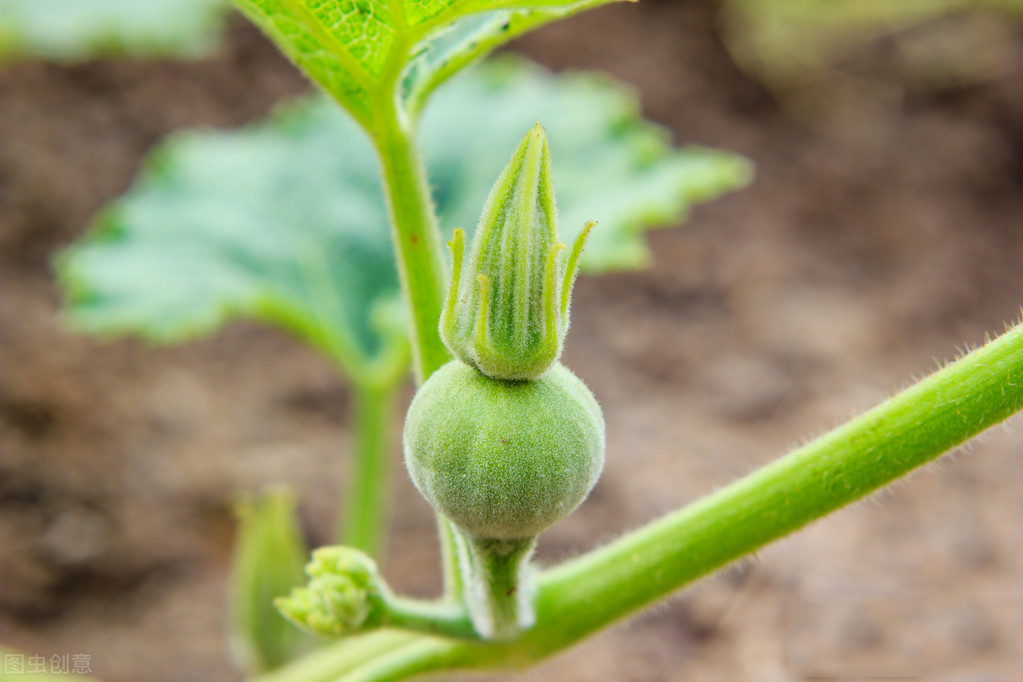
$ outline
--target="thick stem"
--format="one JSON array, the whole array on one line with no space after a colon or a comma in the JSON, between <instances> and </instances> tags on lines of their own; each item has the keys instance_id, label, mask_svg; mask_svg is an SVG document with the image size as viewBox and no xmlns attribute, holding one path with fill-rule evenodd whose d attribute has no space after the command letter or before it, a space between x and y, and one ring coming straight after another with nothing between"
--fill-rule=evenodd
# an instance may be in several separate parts
<instances>
[{"instance_id":1,"label":"thick stem","mask_svg":"<svg viewBox=\"0 0 1023 682\"><path fill-rule=\"evenodd\" d=\"M447 279L439 229L421 156L415 143L413 125L400 112L399 105L392 100L381 104L381 110L387 112L378 133L373 136L380 160L402 286L412 328L412 351L417 385L421 385L434 372L449 360L450 356L440 337L439 323ZM438 516L439 533L442 550L445 596L450 599L459 599L461 581L448 522Z\"/></svg>"},{"instance_id":2,"label":"thick stem","mask_svg":"<svg viewBox=\"0 0 1023 682\"><path fill-rule=\"evenodd\" d=\"M1023 328L1022 324L864 414L740 480L601 549L560 566L545 576L541 609L550 608L567 615L573 603L589 603L587 618L608 623L833 511L859 499L928 462L1023 408ZM578 620L563 632L572 642L595 628Z\"/></svg>"},{"instance_id":3,"label":"thick stem","mask_svg":"<svg viewBox=\"0 0 1023 682\"><path fill-rule=\"evenodd\" d=\"M397 105L386 106L388 114L374 138L379 155L388 203L400 277L412 327L412 348L417 384L421 384L437 369L449 360L450 356L440 337L438 327L447 280L447 273L431 195L420 153L415 143L412 125L397 110Z\"/></svg>"},{"instance_id":4,"label":"thick stem","mask_svg":"<svg viewBox=\"0 0 1023 682\"><path fill-rule=\"evenodd\" d=\"M537 606L537 624L516 640L486 644L424 638L355 669L344 680L391 680L439 670L516 668L533 664L721 567L889 483L1023 409L1023 325L1016 328L855 419L752 474L610 544L542 574Z\"/></svg>"},{"instance_id":5,"label":"thick stem","mask_svg":"<svg viewBox=\"0 0 1023 682\"><path fill-rule=\"evenodd\" d=\"M535 580L529 562L536 545L536 538L516 540L483 540L470 537L453 525L462 567L464 601L476 633L486 640L506 640L514 637L533 625L536 620L534 601L536 594Z\"/></svg>"},{"instance_id":6,"label":"thick stem","mask_svg":"<svg viewBox=\"0 0 1023 682\"><path fill-rule=\"evenodd\" d=\"M355 457L351 471L344 519L338 526L344 530L340 533L342 544L359 549L374 557L378 557L384 545L388 518L387 510L390 464L390 430L395 408L397 385L367 387L354 385L354 447Z\"/></svg>"}]
</instances>

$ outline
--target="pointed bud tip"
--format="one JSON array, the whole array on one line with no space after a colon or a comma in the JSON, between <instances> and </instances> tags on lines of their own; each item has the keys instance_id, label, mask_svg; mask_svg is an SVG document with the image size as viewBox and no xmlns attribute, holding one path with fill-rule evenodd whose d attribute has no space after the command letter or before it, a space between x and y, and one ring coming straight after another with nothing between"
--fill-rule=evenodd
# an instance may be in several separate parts
<instances>
[{"instance_id":1,"label":"pointed bud tip","mask_svg":"<svg viewBox=\"0 0 1023 682\"><path fill-rule=\"evenodd\" d=\"M523 137L508 167L502 175L502 179L514 169L509 180L516 177L519 182L524 180L530 184L535 182L535 175L542 172L541 167L550 164L550 152L549 143L544 129L538 121ZM497 182L501 184L501 178Z\"/></svg>"},{"instance_id":2,"label":"pointed bud tip","mask_svg":"<svg viewBox=\"0 0 1023 682\"><path fill-rule=\"evenodd\" d=\"M440 331L442 339L455 356L492 378L507 380L539 379L559 357L568 322L564 288L566 265L558 235L549 143L544 129L538 121L523 137L511 159L491 190L473 240L471 252L463 255L459 234L452 240L453 270L447 299L441 318Z\"/></svg>"}]
</instances>

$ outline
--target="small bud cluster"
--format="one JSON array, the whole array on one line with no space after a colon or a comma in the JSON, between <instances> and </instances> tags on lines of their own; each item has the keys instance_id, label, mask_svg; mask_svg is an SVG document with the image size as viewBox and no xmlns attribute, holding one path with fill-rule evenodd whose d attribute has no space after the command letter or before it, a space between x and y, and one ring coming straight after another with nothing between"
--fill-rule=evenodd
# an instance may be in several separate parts
<instances>
[{"instance_id":1,"label":"small bud cluster","mask_svg":"<svg viewBox=\"0 0 1023 682\"><path fill-rule=\"evenodd\" d=\"M333 546L315 550L305 570L310 579L307 586L294 588L289 596L275 599L275 605L287 618L306 630L325 637L337 637L357 631L371 625L374 617L379 618L384 607L384 588L375 562L362 552L348 547Z\"/></svg>"}]
</instances>

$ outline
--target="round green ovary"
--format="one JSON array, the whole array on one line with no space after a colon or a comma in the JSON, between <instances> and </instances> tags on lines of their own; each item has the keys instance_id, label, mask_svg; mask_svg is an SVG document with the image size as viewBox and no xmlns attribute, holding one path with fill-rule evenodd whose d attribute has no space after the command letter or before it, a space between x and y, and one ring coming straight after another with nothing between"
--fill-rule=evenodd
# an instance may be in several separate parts
<instances>
[{"instance_id":1,"label":"round green ovary","mask_svg":"<svg viewBox=\"0 0 1023 682\"><path fill-rule=\"evenodd\" d=\"M538 380L510 382L492 379L458 361L452 361L439 370L421 387L409 409L404 432L406 465L414 482L434 508L472 536L481 539L513 539L533 537L575 509L592 489L602 468L604 456L604 423L598 404L584 384L564 366L557 364Z\"/></svg>"}]
</instances>

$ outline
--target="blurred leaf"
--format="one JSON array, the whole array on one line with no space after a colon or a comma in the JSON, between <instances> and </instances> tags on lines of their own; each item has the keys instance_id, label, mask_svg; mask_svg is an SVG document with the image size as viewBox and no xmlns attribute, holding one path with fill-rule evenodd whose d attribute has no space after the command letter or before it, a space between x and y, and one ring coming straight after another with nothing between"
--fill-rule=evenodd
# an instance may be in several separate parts
<instances>
[{"instance_id":1,"label":"blurred leaf","mask_svg":"<svg viewBox=\"0 0 1023 682\"><path fill-rule=\"evenodd\" d=\"M175 342L207 334L233 318L254 318L287 328L341 364L353 379L392 345L374 329L374 310L393 310L386 301L399 293L374 155L360 131L330 103L316 98L285 108L268 123L233 132L196 131L175 135L152 155L131 191L101 214L86 239L61 256L59 266L73 323L86 330L107 334L134 333L157 342Z\"/></svg>"},{"instance_id":2,"label":"blurred leaf","mask_svg":"<svg viewBox=\"0 0 1023 682\"><path fill-rule=\"evenodd\" d=\"M914 85L941 87L993 77L1014 69L1016 28L1006 15L1023 13L1023 0L918 0L914 2L894 2L886 0L727 0L723 9L726 44L739 65L768 86L785 101L799 108L822 109L847 106L842 95L847 91L880 97L898 85L888 81L901 80ZM876 69L878 59L885 65Z\"/></svg>"},{"instance_id":3,"label":"blurred leaf","mask_svg":"<svg viewBox=\"0 0 1023 682\"><path fill-rule=\"evenodd\" d=\"M212 48L229 6L225 0L0 0L0 60L9 55L26 54L58 60L77 60L97 55L124 54L155 56L201 56Z\"/></svg>"},{"instance_id":4,"label":"blurred leaf","mask_svg":"<svg viewBox=\"0 0 1023 682\"><path fill-rule=\"evenodd\" d=\"M293 496L285 490L274 490L255 498L244 499L236 506L239 525L232 570L231 600L232 630L232 648L236 659L247 672L258 673L274 669L312 646L311 638L283 618L272 605L274 599L288 594L292 588L304 585L306 580L303 569L309 555L297 520Z\"/></svg>"},{"instance_id":5,"label":"blurred leaf","mask_svg":"<svg viewBox=\"0 0 1023 682\"><path fill-rule=\"evenodd\" d=\"M677 224L683 220L690 205L709 200L746 184L752 175L749 163L737 155L693 147L673 149L666 131L642 118L635 95L626 87L599 73L571 73L555 76L521 60L497 59L444 87L425 114L419 135L427 161L445 237L456 227L463 227L470 239L488 193L524 133L538 120L546 129L550 139L561 239L570 245L588 220L598 220L581 258L582 271L591 273L644 267L650 259L643 232L652 227Z\"/></svg>"},{"instance_id":6,"label":"blurred leaf","mask_svg":"<svg viewBox=\"0 0 1023 682\"><path fill-rule=\"evenodd\" d=\"M390 2L299 0L233 0L240 10L265 31L302 70L336 99L366 128L373 128L375 116L382 114L377 104L394 96L393 87L404 81L403 96L413 100L416 112L434 88L459 70L483 57L496 47L529 30L580 11L619 0L394 0ZM406 74L413 63L413 74Z\"/></svg>"},{"instance_id":7,"label":"blurred leaf","mask_svg":"<svg viewBox=\"0 0 1023 682\"><path fill-rule=\"evenodd\" d=\"M154 154L131 191L104 211L86 237L59 256L57 264L71 322L83 330L104 334L135 334L164 343L200 336L235 318L253 318L281 325L332 356L354 380L370 378L373 363L394 352L399 342L393 314L399 287L377 165L365 135L328 99L315 97L282 108L270 121L235 132L192 132L176 135ZM640 118L634 96L602 75L552 75L519 60L492 63L464 75L442 90L424 117L420 133L445 234L458 226L473 230L489 190L519 138L538 118L546 125L551 139L562 236L570 244L588 219L598 220L581 264L589 272L643 267L649 257L642 230L681 221L690 205L743 185L750 176L748 163L734 155L702 149L672 149L663 131Z\"/></svg>"}]
</instances>

